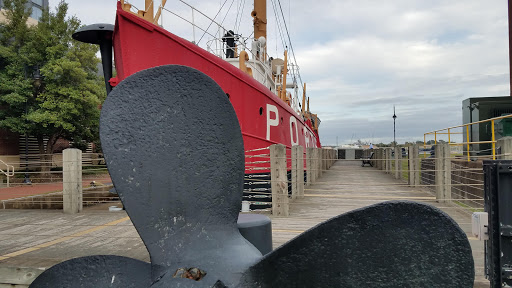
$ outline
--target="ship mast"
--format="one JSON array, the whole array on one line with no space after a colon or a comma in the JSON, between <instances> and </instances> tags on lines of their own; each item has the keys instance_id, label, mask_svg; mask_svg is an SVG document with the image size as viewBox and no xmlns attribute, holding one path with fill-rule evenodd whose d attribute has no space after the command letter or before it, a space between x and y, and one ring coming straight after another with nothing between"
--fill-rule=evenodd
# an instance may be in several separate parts
<instances>
[{"instance_id":1,"label":"ship mast","mask_svg":"<svg viewBox=\"0 0 512 288\"><path fill-rule=\"evenodd\" d=\"M255 39L258 39L263 36L266 40L267 38L267 25L266 4L266 0L254 0L254 9L251 14L253 18L254 36Z\"/></svg>"},{"instance_id":2,"label":"ship mast","mask_svg":"<svg viewBox=\"0 0 512 288\"><path fill-rule=\"evenodd\" d=\"M266 0L254 0L254 10L250 13L253 18L254 38L258 41L262 36L266 41L267 37L267 17ZM266 47L263 47L263 50L260 56L263 56L262 59L266 59Z\"/></svg>"}]
</instances>

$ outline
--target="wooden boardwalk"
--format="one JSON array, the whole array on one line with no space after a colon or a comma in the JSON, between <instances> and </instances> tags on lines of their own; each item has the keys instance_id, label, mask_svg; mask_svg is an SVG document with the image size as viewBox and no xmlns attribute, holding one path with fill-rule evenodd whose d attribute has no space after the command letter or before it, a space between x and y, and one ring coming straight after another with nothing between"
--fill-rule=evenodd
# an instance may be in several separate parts
<instances>
[{"instance_id":1,"label":"wooden boardwalk","mask_svg":"<svg viewBox=\"0 0 512 288\"><path fill-rule=\"evenodd\" d=\"M436 203L434 194L426 189L408 187L405 182L395 179L392 175L371 167L361 167L361 161L348 161L338 160L329 170L325 171L318 181L305 189L305 198L294 200L291 204L290 217L278 217L270 216L272 223L274 248L282 245L304 231L326 220L352 210L381 202L393 200L404 200L422 202L438 207L452 217L467 234L472 248L475 262L475 287L489 287L489 281L484 278L484 258L483 241L476 240L471 234L471 212L463 209L459 206L447 203Z\"/></svg>"},{"instance_id":2,"label":"wooden boardwalk","mask_svg":"<svg viewBox=\"0 0 512 288\"><path fill-rule=\"evenodd\" d=\"M65 260L82 256L103 254L118 255L149 261L149 256L141 240L125 212L106 212L107 205L100 205L94 208L85 209L83 213L72 215L65 215L60 211L36 210L0 210L0 288L4 283L13 284L27 284L40 272L39 268L46 268ZM428 191L411 188L382 171L369 167L361 167L359 162L350 162L339 160L314 183L305 189L305 198L291 201L290 217L272 217L274 249L306 230L330 218L352 210L384 201L393 200L408 200L428 203L438 207L452 216L467 233L473 248L476 270L476 287L489 287L489 282L483 278L483 243L470 237L471 221L470 213L449 204L439 204Z\"/></svg>"}]
</instances>

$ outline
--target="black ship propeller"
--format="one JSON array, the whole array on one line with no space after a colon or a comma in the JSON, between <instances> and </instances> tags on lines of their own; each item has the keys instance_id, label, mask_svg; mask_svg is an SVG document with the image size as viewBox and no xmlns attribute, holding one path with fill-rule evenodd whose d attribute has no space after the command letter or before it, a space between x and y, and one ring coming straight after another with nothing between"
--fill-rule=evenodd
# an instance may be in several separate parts
<instances>
[{"instance_id":1,"label":"black ship propeller","mask_svg":"<svg viewBox=\"0 0 512 288\"><path fill-rule=\"evenodd\" d=\"M307 231L284 245L264 256L250 243L241 236L236 225L242 198L244 170L244 147L237 116L224 92L211 78L192 68L174 65L167 65L141 71L127 78L111 91L102 108L100 132L103 150L110 175L129 216L150 253L151 263L120 256L104 255L76 258L57 264L40 275L29 287L312 287L472 287L474 275L473 259L466 235L451 218L436 208L427 205L410 202L387 202L356 210L331 219ZM233 97L250 97L250 95L233 95ZM249 105L246 113L251 113Z\"/></svg>"}]
</instances>

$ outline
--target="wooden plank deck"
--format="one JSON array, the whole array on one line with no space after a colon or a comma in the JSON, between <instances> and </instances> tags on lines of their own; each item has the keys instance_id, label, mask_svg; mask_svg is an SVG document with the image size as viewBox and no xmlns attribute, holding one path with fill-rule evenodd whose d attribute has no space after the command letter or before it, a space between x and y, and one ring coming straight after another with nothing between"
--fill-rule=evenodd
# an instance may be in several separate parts
<instances>
[{"instance_id":1,"label":"wooden plank deck","mask_svg":"<svg viewBox=\"0 0 512 288\"><path fill-rule=\"evenodd\" d=\"M475 287L489 287L489 281L484 278L484 257L483 242L471 237L471 212L463 209L459 206L447 203L438 203L433 193L424 188L416 188L408 187L404 181L394 179L392 175L371 167L361 167L361 161L348 161L338 160L328 171L324 171L318 181L305 189L305 198L295 200L291 202L289 217L280 217L268 216L272 219L273 239L275 249L304 231L326 220L352 210L381 202L392 200L406 200L426 203L439 208L452 217L467 234L473 250L473 255L475 262Z\"/></svg>"},{"instance_id":2,"label":"wooden plank deck","mask_svg":"<svg viewBox=\"0 0 512 288\"><path fill-rule=\"evenodd\" d=\"M99 254L127 256L149 262L149 254L125 212L107 212L109 204L97 207L85 209L83 213L74 215L66 215L59 211L37 210L0 210L0 288L7 280L11 284L20 284L29 283L40 270L71 258ZM396 180L390 175L371 167L361 167L359 161L351 162L339 160L312 185L305 188L305 198L291 201L290 217L274 217L269 215L272 219L274 249L306 230L334 216L362 207L389 200L409 200L429 203L442 209L455 219L464 231L471 233L470 213L462 211L460 207L435 202L433 195L424 190L407 187L403 182ZM477 276L476 287L489 287L489 282L483 278L483 243L472 238L467 234L473 249ZM10 273L15 270L19 273L26 273L18 277L20 283L12 283Z\"/></svg>"}]
</instances>

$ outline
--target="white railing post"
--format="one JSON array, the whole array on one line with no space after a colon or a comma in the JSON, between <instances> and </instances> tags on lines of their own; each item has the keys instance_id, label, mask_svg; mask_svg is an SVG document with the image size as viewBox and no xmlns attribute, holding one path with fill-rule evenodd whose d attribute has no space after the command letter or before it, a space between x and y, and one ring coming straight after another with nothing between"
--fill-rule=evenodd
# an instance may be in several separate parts
<instances>
[{"instance_id":1,"label":"white railing post","mask_svg":"<svg viewBox=\"0 0 512 288\"><path fill-rule=\"evenodd\" d=\"M287 183L286 150L286 146L279 144L270 145L271 176L272 204L272 214L275 216L289 216L289 210L288 187Z\"/></svg>"},{"instance_id":2,"label":"white railing post","mask_svg":"<svg viewBox=\"0 0 512 288\"><path fill-rule=\"evenodd\" d=\"M83 206L82 191L82 151L74 148L68 148L63 151L63 207L64 213L73 214L81 212Z\"/></svg>"}]
</instances>

